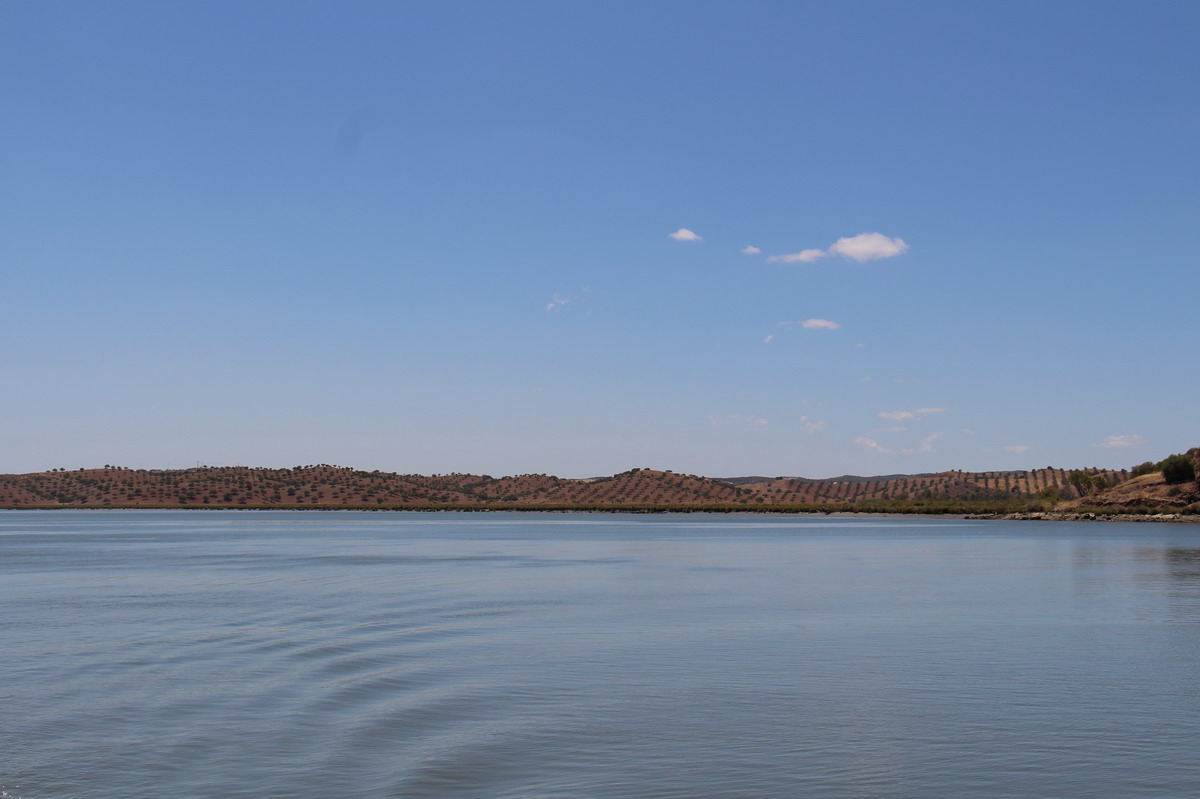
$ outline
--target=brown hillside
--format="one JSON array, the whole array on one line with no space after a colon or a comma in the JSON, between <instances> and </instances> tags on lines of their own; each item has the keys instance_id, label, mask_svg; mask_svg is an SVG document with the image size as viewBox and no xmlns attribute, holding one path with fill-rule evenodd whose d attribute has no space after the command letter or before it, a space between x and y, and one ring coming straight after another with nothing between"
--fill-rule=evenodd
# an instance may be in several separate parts
<instances>
[{"instance_id":1,"label":"brown hillside","mask_svg":"<svg viewBox=\"0 0 1200 799\"><path fill-rule=\"evenodd\" d=\"M466 507L483 505L534 506L602 506L606 505L703 506L839 504L883 500L934 501L1020 499L1051 489L1067 500L1079 496L1069 483L1067 470L1049 468L1022 472L946 472L938 474L826 480L780 479L736 485L704 477L640 468L609 477L576 480L538 474L494 478L486 475L452 474L430 476L363 471L323 464L284 469L236 467L203 467L179 470L134 470L117 467L0 476L0 508L73 507L388 507L419 506ZM1086 470L1109 484L1122 482L1124 473L1101 470Z\"/></svg>"},{"instance_id":2,"label":"brown hillside","mask_svg":"<svg viewBox=\"0 0 1200 799\"><path fill-rule=\"evenodd\" d=\"M830 503L888 500L961 500L1012 499L1032 496L1048 488L1056 488L1064 498L1078 497L1078 492L1068 482L1069 470L1048 468L1019 472L964 472L952 471L929 475L913 475L881 480L860 479L815 481L783 478L744 486L768 502L789 504ZM1125 479L1122 471L1087 469L1088 473L1109 483L1118 483Z\"/></svg>"},{"instance_id":3,"label":"brown hillside","mask_svg":"<svg viewBox=\"0 0 1200 799\"><path fill-rule=\"evenodd\" d=\"M1200 501L1200 490L1195 483L1168 485L1161 472L1154 472L1124 482L1113 487L1081 499L1066 504L1066 508L1082 505L1093 507L1182 507Z\"/></svg>"}]
</instances>

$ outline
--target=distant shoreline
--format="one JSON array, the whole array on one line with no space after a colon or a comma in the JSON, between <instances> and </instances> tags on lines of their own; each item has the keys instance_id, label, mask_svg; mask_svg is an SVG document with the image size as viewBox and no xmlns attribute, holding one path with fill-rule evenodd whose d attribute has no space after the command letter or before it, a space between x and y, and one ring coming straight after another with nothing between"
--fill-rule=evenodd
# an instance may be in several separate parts
<instances>
[{"instance_id":1,"label":"distant shoreline","mask_svg":"<svg viewBox=\"0 0 1200 799\"><path fill-rule=\"evenodd\" d=\"M212 506L157 506L139 505L117 506L77 506L3 506L0 511L227 511L252 512L271 511L392 513L397 512L430 513L576 513L657 515L667 514L710 515L796 516L817 517L825 516L887 518L945 518L975 521L1061 521L1112 522L1117 521L1200 524L1200 515L1174 513L1156 509L1133 509L1114 512L1105 508L1086 508L1070 511L980 513L976 510L961 509L941 512L928 510L910 511L853 510L845 508L829 509L730 506L705 508L658 506L634 507L563 506L559 507L497 506L390 506Z\"/></svg>"},{"instance_id":2,"label":"distant shoreline","mask_svg":"<svg viewBox=\"0 0 1200 799\"><path fill-rule=\"evenodd\" d=\"M1162 471L1130 477L1127 472L1094 469L1069 471L1049 467L1021 472L948 472L908 475L846 476L825 480L747 477L718 479L639 467L607 477L571 479L542 474L495 477L462 473L424 475L358 470L324 463L283 469L252 467L198 467L179 470L136 470L111 466L0 476L0 508L203 509L520 512L833 514L837 513L990 518L1085 520L1089 519L1200 516L1200 489L1190 484L1168 484Z\"/></svg>"}]
</instances>

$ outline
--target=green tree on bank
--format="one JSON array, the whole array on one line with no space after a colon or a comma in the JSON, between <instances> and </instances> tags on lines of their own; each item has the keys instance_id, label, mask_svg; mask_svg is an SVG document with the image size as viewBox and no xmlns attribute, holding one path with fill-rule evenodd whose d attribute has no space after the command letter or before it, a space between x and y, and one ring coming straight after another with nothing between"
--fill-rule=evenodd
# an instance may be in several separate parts
<instances>
[{"instance_id":1,"label":"green tree on bank","mask_svg":"<svg viewBox=\"0 0 1200 799\"><path fill-rule=\"evenodd\" d=\"M1189 454L1173 454L1162 461L1159 465L1166 482L1172 485L1196 481L1196 474L1193 456Z\"/></svg>"}]
</instances>

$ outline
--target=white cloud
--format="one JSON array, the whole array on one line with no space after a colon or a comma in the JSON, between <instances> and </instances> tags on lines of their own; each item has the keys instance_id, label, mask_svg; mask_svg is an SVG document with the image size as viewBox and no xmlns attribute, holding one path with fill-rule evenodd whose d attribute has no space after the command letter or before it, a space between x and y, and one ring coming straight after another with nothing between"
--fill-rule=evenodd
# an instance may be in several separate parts
<instances>
[{"instance_id":1,"label":"white cloud","mask_svg":"<svg viewBox=\"0 0 1200 799\"><path fill-rule=\"evenodd\" d=\"M828 254L824 251L819 249L806 249L796 253L770 256L766 260L773 263L797 263L795 262L809 263L824 257Z\"/></svg>"},{"instance_id":2,"label":"white cloud","mask_svg":"<svg viewBox=\"0 0 1200 799\"><path fill-rule=\"evenodd\" d=\"M578 294L573 296L559 293L555 293L552 297L550 302L546 304L545 311L552 311L562 309L582 296L590 293L591 289L587 287L581 288Z\"/></svg>"},{"instance_id":3,"label":"white cloud","mask_svg":"<svg viewBox=\"0 0 1200 799\"><path fill-rule=\"evenodd\" d=\"M778 324L786 328L820 329L834 330L840 329L841 325L830 320L814 318L803 320L783 321Z\"/></svg>"},{"instance_id":4,"label":"white cloud","mask_svg":"<svg viewBox=\"0 0 1200 799\"><path fill-rule=\"evenodd\" d=\"M838 255L849 260L860 262L897 256L907 251L910 246L902 239L889 237L876 232L840 238L825 250L812 248L793 253L769 256L766 260L773 263L810 263L830 255ZM743 252L759 252L758 248L746 247Z\"/></svg>"},{"instance_id":5,"label":"white cloud","mask_svg":"<svg viewBox=\"0 0 1200 799\"><path fill-rule=\"evenodd\" d=\"M903 240L899 238L891 238L879 233L863 233L855 236L841 238L829 247L829 252L859 262L896 256L901 254L909 249L909 245Z\"/></svg>"},{"instance_id":6,"label":"white cloud","mask_svg":"<svg viewBox=\"0 0 1200 799\"><path fill-rule=\"evenodd\" d=\"M873 439L864 437L860 437L855 439L853 443L857 444L866 448L871 449L884 454L891 454L892 451L885 448Z\"/></svg>"},{"instance_id":7,"label":"white cloud","mask_svg":"<svg viewBox=\"0 0 1200 799\"><path fill-rule=\"evenodd\" d=\"M707 421L710 425L719 426L730 424L742 427L746 425L763 426L769 425L769 420L760 416L738 412L733 412L722 415L710 413L706 414Z\"/></svg>"},{"instance_id":8,"label":"white cloud","mask_svg":"<svg viewBox=\"0 0 1200 799\"><path fill-rule=\"evenodd\" d=\"M703 239L694 232L686 228L681 228L675 232L668 234L669 237L677 241L702 241Z\"/></svg>"},{"instance_id":9,"label":"white cloud","mask_svg":"<svg viewBox=\"0 0 1200 799\"><path fill-rule=\"evenodd\" d=\"M740 251L745 254L760 254L762 249L752 245L748 245Z\"/></svg>"},{"instance_id":10,"label":"white cloud","mask_svg":"<svg viewBox=\"0 0 1200 799\"><path fill-rule=\"evenodd\" d=\"M975 430L968 428L964 428L961 432L964 434L973 436L977 434Z\"/></svg>"},{"instance_id":11,"label":"white cloud","mask_svg":"<svg viewBox=\"0 0 1200 799\"><path fill-rule=\"evenodd\" d=\"M949 412L949 408L932 408L926 407L908 411L904 410L900 411L887 411L876 414L881 418L896 420L910 420L926 414Z\"/></svg>"},{"instance_id":12,"label":"white cloud","mask_svg":"<svg viewBox=\"0 0 1200 799\"><path fill-rule=\"evenodd\" d=\"M901 426L893 426L887 427L873 429L872 432L876 433L885 432L893 433L906 431L909 428Z\"/></svg>"},{"instance_id":13,"label":"white cloud","mask_svg":"<svg viewBox=\"0 0 1200 799\"><path fill-rule=\"evenodd\" d=\"M804 430L807 435L812 435L822 430L826 427L826 422L822 421L812 421L806 416L801 416L800 419L804 426Z\"/></svg>"},{"instance_id":14,"label":"white cloud","mask_svg":"<svg viewBox=\"0 0 1200 799\"><path fill-rule=\"evenodd\" d=\"M922 443L920 449L923 452L934 452L935 449L932 443L945 434L942 432L935 432L922 438Z\"/></svg>"},{"instance_id":15,"label":"white cloud","mask_svg":"<svg viewBox=\"0 0 1200 799\"><path fill-rule=\"evenodd\" d=\"M1014 445L1010 446L1006 446L1000 447L1003 451L1011 453L1023 453L1033 448L1029 445Z\"/></svg>"},{"instance_id":16,"label":"white cloud","mask_svg":"<svg viewBox=\"0 0 1200 799\"><path fill-rule=\"evenodd\" d=\"M763 339L763 343L767 343L768 344L770 343L774 340L775 336L774 334L769 334Z\"/></svg>"},{"instance_id":17,"label":"white cloud","mask_svg":"<svg viewBox=\"0 0 1200 799\"><path fill-rule=\"evenodd\" d=\"M860 379L860 382L868 383L873 382L873 378L869 377L871 376L867 376Z\"/></svg>"},{"instance_id":18,"label":"white cloud","mask_svg":"<svg viewBox=\"0 0 1200 799\"><path fill-rule=\"evenodd\" d=\"M1129 434L1127 435L1120 435L1108 436L1105 441L1093 446L1108 448L1120 448L1137 446L1144 442L1144 437L1137 434Z\"/></svg>"}]
</instances>

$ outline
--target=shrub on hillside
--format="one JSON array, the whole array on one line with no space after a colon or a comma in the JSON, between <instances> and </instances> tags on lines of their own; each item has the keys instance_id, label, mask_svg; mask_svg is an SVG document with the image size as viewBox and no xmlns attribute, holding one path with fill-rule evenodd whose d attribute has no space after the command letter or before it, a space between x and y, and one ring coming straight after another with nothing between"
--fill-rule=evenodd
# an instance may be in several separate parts
<instances>
[{"instance_id":1,"label":"shrub on hillside","mask_svg":"<svg viewBox=\"0 0 1200 799\"><path fill-rule=\"evenodd\" d=\"M1137 477L1152 473L1159 470L1159 464L1148 461L1133 467L1130 473L1131 477Z\"/></svg>"},{"instance_id":2,"label":"shrub on hillside","mask_svg":"<svg viewBox=\"0 0 1200 799\"><path fill-rule=\"evenodd\" d=\"M1160 464L1165 480L1169 484L1178 484L1193 481L1197 478L1192 458L1184 454L1174 454L1163 460Z\"/></svg>"},{"instance_id":3,"label":"shrub on hillside","mask_svg":"<svg viewBox=\"0 0 1200 799\"><path fill-rule=\"evenodd\" d=\"M1050 485L1043 488L1036 493L1035 498L1053 504L1059 502L1062 496L1062 492L1059 486L1055 485Z\"/></svg>"},{"instance_id":4,"label":"shrub on hillside","mask_svg":"<svg viewBox=\"0 0 1200 799\"><path fill-rule=\"evenodd\" d=\"M1068 481L1076 490L1081 498L1090 494L1096 489L1092 475L1082 470L1072 470L1068 476Z\"/></svg>"}]
</instances>

